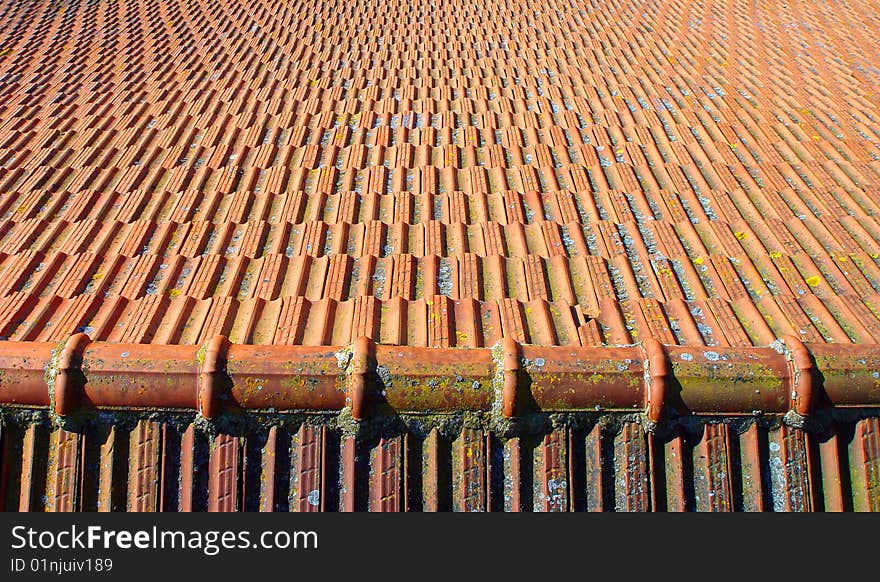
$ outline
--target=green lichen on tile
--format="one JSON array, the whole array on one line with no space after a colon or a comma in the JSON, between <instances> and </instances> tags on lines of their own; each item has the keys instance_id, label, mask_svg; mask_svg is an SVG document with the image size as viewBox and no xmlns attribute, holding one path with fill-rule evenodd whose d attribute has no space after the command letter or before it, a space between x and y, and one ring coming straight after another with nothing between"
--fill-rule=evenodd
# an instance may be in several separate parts
<instances>
[{"instance_id":1,"label":"green lichen on tile","mask_svg":"<svg viewBox=\"0 0 880 582\"><path fill-rule=\"evenodd\" d=\"M207 343L203 343L200 347L196 355L196 360L198 364L200 370L204 368L205 360L207 352Z\"/></svg>"}]
</instances>

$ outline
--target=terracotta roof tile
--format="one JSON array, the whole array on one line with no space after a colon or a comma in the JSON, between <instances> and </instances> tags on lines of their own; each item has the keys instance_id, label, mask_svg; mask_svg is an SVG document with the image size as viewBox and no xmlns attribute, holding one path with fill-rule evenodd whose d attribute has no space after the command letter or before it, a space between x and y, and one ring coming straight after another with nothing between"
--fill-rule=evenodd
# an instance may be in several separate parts
<instances>
[{"instance_id":1,"label":"terracotta roof tile","mask_svg":"<svg viewBox=\"0 0 880 582\"><path fill-rule=\"evenodd\" d=\"M876 6L800 2L743 7L735 2L584 5L561 3L297 2L0 2L0 338L0 368L18 384L0 378L5 504L23 509L706 509L877 509L877 386L868 369L880 337L880 113ZM301 382L309 375L270 367L281 360L334 364L336 355L357 359L356 373L329 366L347 405L332 390L304 401L295 389L255 398L246 384L268 370L273 381ZM176 420L118 418L55 429L27 420L11 406L51 407L63 416L86 405L175 408ZM274 427L206 432L178 409L210 412L214 396L279 420ZM456 413L459 420L440 431L410 424L394 430L351 432L338 413L361 405L365 415ZM552 425L501 430L493 422L551 411L570 415ZM470 373L486 385L486 394L446 386L457 374ZM386 391L384 374L415 374L410 391ZM278 411L312 411L327 423L280 422ZM226 350L211 370L195 355L212 341ZM556 370L564 390L535 370L528 353ZM160 363L180 372L176 392L165 385ZM751 381L768 387L768 401L746 393ZM142 392L122 403L126 382L141 382ZM614 381L602 362L633 368ZM622 412L645 412L647 432ZM730 359L730 375L705 354ZM118 350L147 358L136 366ZM378 390L389 409L371 407ZM400 345L402 365L387 347ZM767 366L746 370L749 357ZM248 374L234 367L255 359Z\"/></svg>"},{"instance_id":2,"label":"terracotta roof tile","mask_svg":"<svg viewBox=\"0 0 880 582\"><path fill-rule=\"evenodd\" d=\"M744 431L726 424L708 424L660 438L631 423L553 429L539 435L501 439L481 430L466 428L451 437L442 428L360 441L325 426L299 425L252 430L247 436L205 436L192 424L143 420L123 426L98 424L82 432L50 431L40 424L6 424L2 434L17 455L7 453L3 500L8 510L91 511L223 510L302 511L358 510L554 511L641 510L680 511L842 510L877 511L877 418L841 425L828 437L818 438L787 426L772 430L753 425Z\"/></svg>"}]
</instances>

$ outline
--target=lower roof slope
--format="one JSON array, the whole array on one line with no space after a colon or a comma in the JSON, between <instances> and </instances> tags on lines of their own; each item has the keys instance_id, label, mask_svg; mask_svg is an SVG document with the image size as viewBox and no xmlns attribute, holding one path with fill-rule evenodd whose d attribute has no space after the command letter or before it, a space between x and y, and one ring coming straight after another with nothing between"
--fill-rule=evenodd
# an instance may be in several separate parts
<instances>
[{"instance_id":1,"label":"lower roof slope","mask_svg":"<svg viewBox=\"0 0 880 582\"><path fill-rule=\"evenodd\" d=\"M638 423L605 417L581 418L569 427L540 422L530 433L506 438L462 419L424 420L384 427L382 431L353 433L351 427L293 417L272 425L256 425L218 432L205 431L188 417L167 415L162 418L99 420L77 431L52 430L34 419L8 418L1 431L5 445L0 486L0 509L26 511L709 511L880 511L880 423L877 418L839 420L832 433L817 435L785 425L760 422L714 423L691 422L665 434L646 433Z\"/></svg>"},{"instance_id":2,"label":"lower roof slope","mask_svg":"<svg viewBox=\"0 0 880 582\"><path fill-rule=\"evenodd\" d=\"M524 479L512 507L541 507L543 481L529 469L560 453L572 482L564 508L592 508L583 439L596 438L607 457L641 412L647 433L631 438L654 451L636 464L640 484L600 483L652 492L636 508L710 508L698 480L725 473L726 508L876 508L880 498L876 414L880 399L880 11L870 2L545 2L191 1L0 1L0 338L0 386L5 504L22 508L56 490L66 502L38 501L45 508L107 508L95 500L139 474L134 461L202 470L184 448L190 409L214 428L201 433L245 481L253 438L266 446L282 430L292 456L300 425L238 433L213 426L236 409L258 409L280 423L279 411L309 411L333 425L321 458L355 463L351 480L411 470L388 487L421 487L437 471L453 471L459 439L476 439L497 454L519 442L569 443L546 458L517 452L524 465L482 464L473 475L498 476ZM417 457L429 432L408 425L384 432L345 431L333 423L400 413L480 419L464 432L444 433L446 453ZM157 479L128 508L176 507ZM412 506L456 505L452 479ZM138 409L136 430L126 417L76 416L81 408ZM784 503L777 493L780 462L798 476ZM766 483L754 504L745 492L749 462ZM103 482L88 480L94 455L111 463ZM327 507L375 509L369 496ZM115 458L118 431L136 454ZM15 407L51 407L50 414L22 417ZM695 461L659 462L684 446ZM607 422L618 428L595 438L586 427ZM156 408L185 415L185 421L150 417ZM495 491L478 508L508 508ZM246 508L255 498L238 492L229 508ZM628 508L611 492L600 507ZM717 425L729 416L771 419ZM686 492L659 501L670 482ZM691 414L711 415L708 424L688 424Z\"/></svg>"}]
</instances>

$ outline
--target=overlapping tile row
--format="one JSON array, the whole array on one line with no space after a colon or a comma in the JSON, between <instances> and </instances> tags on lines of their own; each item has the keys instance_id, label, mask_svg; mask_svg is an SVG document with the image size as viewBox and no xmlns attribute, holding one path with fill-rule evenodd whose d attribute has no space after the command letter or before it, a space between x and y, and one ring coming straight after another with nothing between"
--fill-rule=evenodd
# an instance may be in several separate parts
<instances>
[{"instance_id":1,"label":"overlapping tile row","mask_svg":"<svg viewBox=\"0 0 880 582\"><path fill-rule=\"evenodd\" d=\"M300 1L287 3L43 1L24 3L7 0L0 10L0 337L51 342L85 330L97 340L198 345L219 332L240 343L340 345L361 334L378 342L431 346L490 346L503 335L541 345L614 345L654 337L666 344L761 347L788 333L806 342L873 344L880 338L880 137L877 64L879 16L874 3L799 2L755 6L748 2L509 2L469 3Z\"/></svg>"},{"instance_id":2,"label":"overlapping tile row","mask_svg":"<svg viewBox=\"0 0 880 582\"><path fill-rule=\"evenodd\" d=\"M25 511L713 511L880 511L880 425L877 418L838 420L817 435L784 425L761 423L691 422L661 436L644 432L639 424L599 418L504 438L484 429L446 423L433 427L416 419L408 428L367 436L353 436L331 424L292 421L250 430L244 435L205 432L186 417L114 421L110 417L72 431L49 427L49 423L8 417L2 427L2 508Z\"/></svg>"},{"instance_id":3,"label":"overlapping tile row","mask_svg":"<svg viewBox=\"0 0 880 582\"><path fill-rule=\"evenodd\" d=\"M858 345L877 344L878 324L874 317L880 303L877 294L860 299L829 296L825 301L811 296L778 301L768 297L756 303L745 297L730 302L714 299L687 301L681 298L664 303L648 298L619 301L605 297L581 306L550 297L457 300L441 294L417 299L394 298L383 300L368 295L350 299L294 297L177 297L149 295L135 299L112 295L92 294L71 298L55 295L39 298L22 291L0 299L0 310L8 320L2 327L2 338L20 341L59 341L77 332L89 333L95 340L128 343L142 342L198 345L220 333L237 343L329 346L346 344L361 335L380 343L424 347L489 347L504 337L538 345L583 346L631 344L650 336L668 344L718 346L766 346L783 335L799 335L806 343L828 342ZM340 273L340 286L352 281Z\"/></svg>"}]
</instances>

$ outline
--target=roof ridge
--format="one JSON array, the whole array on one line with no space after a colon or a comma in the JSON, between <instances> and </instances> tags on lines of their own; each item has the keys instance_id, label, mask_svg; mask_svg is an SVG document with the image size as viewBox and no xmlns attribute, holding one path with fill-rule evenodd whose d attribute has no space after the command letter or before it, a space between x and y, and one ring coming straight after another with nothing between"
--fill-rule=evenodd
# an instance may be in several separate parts
<instances>
[{"instance_id":1,"label":"roof ridge","mask_svg":"<svg viewBox=\"0 0 880 582\"><path fill-rule=\"evenodd\" d=\"M595 411L643 413L650 426L670 415L691 414L739 415L786 414L802 419L826 407L880 407L880 345L805 344L789 335L766 347L705 347L664 345L652 337L637 345L574 347L526 345L507 336L490 348L426 348L377 344L364 336L345 346L297 346L233 344L219 335L203 346L126 344L92 342L86 334L74 334L64 344L0 341L0 372L8 381L0 384L0 405L50 406L63 417L85 409L122 407L131 408L195 409L209 419L225 410L338 411L349 408L356 419L393 412L413 413L479 411L510 418L534 411Z\"/></svg>"}]
</instances>

